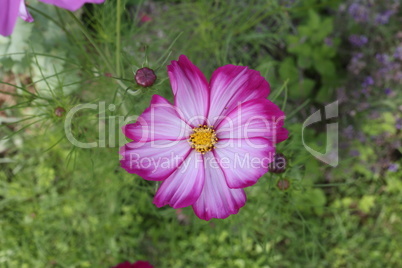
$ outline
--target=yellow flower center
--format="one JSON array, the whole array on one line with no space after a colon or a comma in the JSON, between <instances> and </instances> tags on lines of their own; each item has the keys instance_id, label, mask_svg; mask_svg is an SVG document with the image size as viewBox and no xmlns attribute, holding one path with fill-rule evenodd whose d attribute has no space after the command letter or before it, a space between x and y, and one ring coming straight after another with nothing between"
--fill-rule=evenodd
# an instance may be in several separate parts
<instances>
[{"instance_id":1,"label":"yellow flower center","mask_svg":"<svg viewBox=\"0 0 402 268\"><path fill-rule=\"evenodd\" d=\"M213 126L199 125L199 127L197 128L193 128L193 132L190 136L189 141L191 143L191 147L202 154L204 154L209 151L216 147L213 145L216 144L218 140L216 136L215 129L214 131Z\"/></svg>"}]
</instances>

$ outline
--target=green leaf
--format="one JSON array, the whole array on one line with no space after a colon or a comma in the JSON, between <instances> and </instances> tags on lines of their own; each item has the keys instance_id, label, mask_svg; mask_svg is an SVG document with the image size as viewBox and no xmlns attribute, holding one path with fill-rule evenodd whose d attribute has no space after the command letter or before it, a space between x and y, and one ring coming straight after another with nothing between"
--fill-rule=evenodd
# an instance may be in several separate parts
<instances>
[{"instance_id":1,"label":"green leaf","mask_svg":"<svg viewBox=\"0 0 402 268\"><path fill-rule=\"evenodd\" d=\"M287 57L283 62L282 61L279 67L279 73L282 80L286 80L289 79L290 83L297 81L299 74L298 70L295 65L294 61L291 57Z\"/></svg>"},{"instance_id":2,"label":"green leaf","mask_svg":"<svg viewBox=\"0 0 402 268\"><path fill-rule=\"evenodd\" d=\"M297 27L299 35L302 37L307 37L311 36L312 32L312 29L309 27L304 25L300 25L302 26Z\"/></svg>"},{"instance_id":3,"label":"green leaf","mask_svg":"<svg viewBox=\"0 0 402 268\"><path fill-rule=\"evenodd\" d=\"M286 35L287 43L290 44L295 44L295 45L299 44L299 42L300 38L298 36L294 35L288 35L287 37Z\"/></svg>"},{"instance_id":4,"label":"green leaf","mask_svg":"<svg viewBox=\"0 0 402 268\"><path fill-rule=\"evenodd\" d=\"M314 10L310 9L309 12L309 17L308 26L313 29L319 29L321 25L321 22L320 17Z\"/></svg>"},{"instance_id":5,"label":"green leaf","mask_svg":"<svg viewBox=\"0 0 402 268\"><path fill-rule=\"evenodd\" d=\"M323 44L318 50L322 58L333 58L336 54L336 49L333 47L329 46L325 44Z\"/></svg>"},{"instance_id":6,"label":"green leaf","mask_svg":"<svg viewBox=\"0 0 402 268\"><path fill-rule=\"evenodd\" d=\"M371 196L367 195L368 196L363 196L358 205L359 209L365 213L369 213L372 208L374 207L375 203L375 197L370 195Z\"/></svg>"},{"instance_id":7,"label":"green leaf","mask_svg":"<svg viewBox=\"0 0 402 268\"><path fill-rule=\"evenodd\" d=\"M317 188L313 189L310 188L304 192L295 192L294 199L294 205L295 203L297 209L303 212L311 214L314 213L318 215L322 215L324 211L324 207L326 203L326 197L322 190Z\"/></svg>"},{"instance_id":8,"label":"green leaf","mask_svg":"<svg viewBox=\"0 0 402 268\"><path fill-rule=\"evenodd\" d=\"M324 19L320 26L320 35L321 33L323 38L324 38L331 34L333 31L333 18L329 17Z\"/></svg>"},{"instance_id":9,"label":"green leaf","mask_svg":"<svg viewBox=\"0 0 402 268\"><path fill-rule=\"evenodd\" d=\"M316 44L321 44L324 40L327 37L332 33L333 29L333 19L331 18L326 18L320 25L318 29L315 30L311 37L311 41Z\"/></svg>"},{"instance_id":10,"label":"green leaf","mask_svg":"<svg viewBox=\"0 0 402 268\"><path fill-rule=\"evenodd\" d=\"M309 57L304 56L300 55L297 59L297 63L299 67L303 69L307 69L311 67L312 65L312 59Z\"/></svg>"},{"instance_id":11,"label":"green leaf","mask_svg":"<svg viewBox=\"0 0 402 268\"><path fill-rule=\"evenodd\" d=\"M319 73L324 77L330 78L335 76L336 74L336 69L334 64L331 60L319 59L317 60L315 60L314 68L315 68L318 73Z\"/></svg>"},{"instance_id":12,"label":"green leaf","mask_svg":"<svg viewBox=\"0 0 402 268\"><path fill-rule=\"evenodd\" d=\"M321 103L325 103L331 100L332 95L333 93L333 89L329 87L321 87L316 97L315 98L316 101Z\"/></svg>"},{"instance_id":13,"label":"green leaf","mask_svg":"<svg viewBox=\"0 0 402 268\"><path fill-rule=\"evenodd\" d=\"M311 93L315 85L315 81L307 78L301 80L295 87L289 86L289 97L292 99L304 99L308 97Z\"/></svg>"}]
</instances>

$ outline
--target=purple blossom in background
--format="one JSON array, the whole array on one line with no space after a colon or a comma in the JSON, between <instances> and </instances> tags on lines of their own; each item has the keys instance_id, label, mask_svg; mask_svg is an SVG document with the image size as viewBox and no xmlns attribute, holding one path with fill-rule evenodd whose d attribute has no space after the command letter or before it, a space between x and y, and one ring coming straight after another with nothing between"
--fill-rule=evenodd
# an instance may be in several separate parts
<instances>
[{"instance_id":1,"label":"purple blossom in background","mask_svg":"<svg viewBox=\"0 0 402 268\"><path fill-rule=\"evenodd\" d=\"M358 99L356 98L360 98L361 92L357 90L353 90L351 93L352 97ZM351 113L353 112L352 110Z\"/></svg>"},{"instance_id":2,"label":"purple blossom in background","mask_svg":"<svg viewBox=\"0 0 402 268\"><path fill-rule=\"evenodd\" d=\"M351 35L349 38L349 42L353 45L357 47L361 47L367 43L368 42L368 38L366 36L362 35Z\"/></svg>"},{"instance_id":3,"label":"purple blossom in background","mask_svg":"<svg viewBox=\"0 0 402 268\"><path fill-rule=\"evenodd\" d=\"M389 61L382 67L378 69L376 75L377 79L380 78L385 81L393 81L393 80L398 82L401 78L402 80L402 75L400 71L399 71L401 68L401 64L397 62L393 62Z\"/></svg>"},{"instance_id":4,"label":"purple blossom in background","mask_svg":"<svg viewBox=\"0 0 402 268\"><path fill-rule=\"evenodd\" d=\"M383 64L384 64L384 65L389 63L389 56L387 54L383 53L384 54L377 53L376 56L377 61Z\"/></svg>"},{"instance_id":5,"label":"purple blossom in background","mask_svg":"<svg viewBox=\"0 0 402 268\"><path fill-rule=\"evenodd\" d=\"M384 91L384 93L388 96L390 96L393 92L390 88L386 88Z\"/></svg>"},{"instance_id":6,"label":"purple blossom in background","mask_svg":"<svg viewBox=\"0 0 402 268\"><path fill-rule=\"evenodd\" d=\"M362 59L364 55L362 54L364 53L355 53L353 56L354 59L358 60Z\"/></svg>"},{"instance_id":7,"label":"purple blossom in background","mask_svg":"<svg viewBox=\"0 0 402 268\"><path fill-rule=\"evenodd\" d=\"M360 152L357 150L351 150L349 154L354 157L356 157L360 156Z\"/></svg>"},{"instance_id":8,"label":"purple blossom in background","mask_svg":"<svg viewBox=\"0 0 402 268\"><path fill-rule=\"evenodd\" d=\"M328 37L326 38L325 38L324 42L326 45L331 47L332 45L333 47L333 39L329 37Z\"/></svg>"},{"instance_id":9,"label":"purple blossom in background","mask_svg":"<svg viewBox=\"0 0 402 268\"><path fill-rule=\"evenodd\" d=\"M374 85L374 81L372 77L371 76L367 76L363 82L362 85L363 87L367 87L373 85Z\"/></svg>"},{"instance_id":10,"label":"purple blossom in background","mask_svg":"<svg viewBox=\"0 0 402 268\"><path fill-rule=\"evenodd\" d=\"M366 142L367 138L366 140L366 135L361 131L360 130L357 134L357 139L361 142L363 143ZM369 104L367 103L366 103L367 105Z\"/></svg>"},{"instance_id":11,"label":"purple blossom in background","mask_svg":"<svg viewBox=\"0 0 402 268\"><path fill-rule=\"evenodd\" d=\"M360 22L364 22L368 21L369 16L369 12L368 8L362 5L355 3L354 3L350 5L348 9L348 13L352 16L355 21Z\"/></svg>"},{"instance_id":12,"label":"purple blossom in background","mask_svg":"<svg viewBox=\"0 0 402 268\"><path fill-rule=\"evenodd\" d=\"M396 122L396 129L401 130L402 128L402 118L399 118Z\"/></svg>"},{"instance_id":13,"label":"purple blossom in background","mask_svg":"<svg viewBox=\"0 0 402 268\"><path fill-rule=\"evenodd\" d=\"M362 89L361 92L361 93L367 97L371 94L370 93L368 89L368 87L367 89L366 87Z\"/></svg>"},{"instance_id":14,"label":"purple blossom in background","mask_svg":"<svg viewBox=\"0 0 402 268\"><path fill-rule=\"evenodd\" d=\"M402 46L398 46L400 47L397 47L395 52L394 54L394 58L397 59L402 60Z\"/></svg>"},{"instance_id":15,"label":"purple blossom in background","mask_svg":"<svg viewBox=\"0 0 402 268\"><path fill-rule=\"evenodd\" d=\"M393 163L389 165L388 170L392 172L394 172L398 171L399 167L399 166L400 165L396 164Z\"/></svg>"},{"instance_id":16,"label":"purple blossom in background","mask_svg":"<svg viewBox=\"0 0 402 268\"><path fill-rule=\"evenodd\" d=\"M396 72L394 76L394 80L397 82L402 82L402 71L397 71L399 72Z\"/></svg>"},{"instance_id":17,"label":"purple blossom in background","mask_svg":"<svg viewBox=\"0 0 402 268\"><path fill-rule=\"evenodd\" d=\"M369 116L369 119L375 120L373 119L379 119L381 115L380 112L376 111L372 111Z\"/></svg>"},{"instance_id":18,"label":"purple blossom in background","mask_svg":"<svg viewBox=\"0 0 402 268\"><path fill-rule=\"evenodd\" d=\"M353 139L355 136L355 131L353 126L351 125L350 125L344 129L343 132L343 136L344 136L348 139Z\"/></svg>"},{"instance_id":19,"label":"purple blossom in background","mask_svg":"<svg viewBox=\"0 0 402 268\"><path fill-rule=\"evenodd\" d=\"M346 93L345 88L338 88L336 91L337 98L340 103L346 102L349 99Z\"/></svg>"},{"instance_id":20,"label":"purple blossom in background","mask_svg":"<svg viewBox=\"0 0 402 268\"><path fill-rule=\"evenodd\" d=\"M361 53L355 53L352 58L348 66L348 70L357 75L358 74L359 74L362 69L366 66L366 64L363 60L362 62L363 54Z\"/></svg>"},{"instance_id":21,"label":"purple blossom in background","mask_svg":"<svg viewBox=\"0 0 402 268\"><path fill-rule=\"evenodd\" d=\"M357 109L359 112L366 110L370 107L370 104L368 102L365 102L358 104Z\"/></svg>"},{"instance_id":22,"label":"purple blossom in background","mask_svg":"<svg viewBox=\"0 0 402 268\"><path fill-rule=\"evenodd\" d=\"M390 19L390 18L394 13L394 11L392 10L388 10L386 11L376 15L375 21L377 24L381 24L383 25L388 23Z\"/></svg>"}]
</instances>

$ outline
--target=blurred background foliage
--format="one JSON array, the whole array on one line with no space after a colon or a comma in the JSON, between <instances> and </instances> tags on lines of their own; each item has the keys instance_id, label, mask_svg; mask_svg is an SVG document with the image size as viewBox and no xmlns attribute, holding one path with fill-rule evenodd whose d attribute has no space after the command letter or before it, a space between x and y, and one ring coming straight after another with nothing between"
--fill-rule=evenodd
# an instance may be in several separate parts
<instances>
[{"instance_id":1,"label":"blurred background foliage","mask_svg":"<svg viewBox=\"0 0 402 268\"><path fill-rule=\"evenodd\" d=\"M11 38L0 37L0 267L111 267L122 261L147 260L159 267L402 267L402 180L401 159L402 99L401 95L402 69L402 13L399 1L359 0L336 0L208 1L160 1L116 0L100 5L89 5L75 14L33 1L28 2L36 23L29 24L20 20ZM248 201L238 214L223 220L201 221L190 209L156 208L151 202L157 186L119 168L120 126L129 116L138 115L146 108L153 94L159 94L171 100L172 96L166 72L166 64L184 53L209 77L213 70L224 64L241 64L260 71L270 82L272 90L271 98L286 111L290 139L277 147L289 160L285 174L265 174L256 185L247 189ZM310 115L335 99L339 101L340 161L336 169L324 164L305 151L302 141L302 123ZM65 138L64 117L76 104L95 103L96 109L84 109L74 116L72 131L76 139L82 142L98 142L98 147L86 149L76 148ZM305 143L323 153L326 143L325 121L311 126L304 133ZM143 89L134 82L133 73L143 65L155 69L158 79L152 87ZM104 143L97 140L106 134ZM104 104L105 112L97 109Z\"/></svg>"}]
</instances>

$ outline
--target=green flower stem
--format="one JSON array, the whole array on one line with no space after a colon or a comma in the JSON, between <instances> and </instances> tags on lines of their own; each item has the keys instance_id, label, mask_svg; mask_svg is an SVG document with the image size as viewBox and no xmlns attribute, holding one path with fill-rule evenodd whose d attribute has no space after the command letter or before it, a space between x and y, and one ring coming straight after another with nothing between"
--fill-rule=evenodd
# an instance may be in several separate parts
<instances>
[{"instance_id":1,"label":"green flower stem","mask_svg":"<svg viewBox=\"0 0 402 268\"><path fill-rule=\"evenodd\" d=\"M116 73L119 78L121 76L120 63L121 43L121 0L117 0L116 19L116 50L115 54L116 60Z\"/></svg>"}]
</instances>

